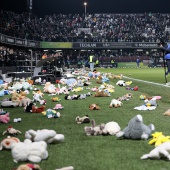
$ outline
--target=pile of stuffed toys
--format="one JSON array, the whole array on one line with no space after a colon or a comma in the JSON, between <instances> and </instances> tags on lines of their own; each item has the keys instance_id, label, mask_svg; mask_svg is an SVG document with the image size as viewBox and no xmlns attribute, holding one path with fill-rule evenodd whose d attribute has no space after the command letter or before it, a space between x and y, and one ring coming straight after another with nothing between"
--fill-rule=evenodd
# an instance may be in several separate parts
<instances>
[{"instance_id":1,"label":"pile of stuffed toys","mask_svg":"<svg viewBox=\"0 0 170 170\"><path fill-rule=\"evenodd\" d=\"M122 75L117 77L111 74L101 74L97 73L90 73L85 76L78 74L77 78L64 79L63 77L58 83L58 87L50 82L42 81L44 82L38 81L39 84L44 86L42 91L34 86L32 80L28 81L16 82L9 86L5 85L0 87L5 87L2 94L6 94L11 95L11 98L4 98L1 102L1 108L5 108L14 107L12 108L23 107L23 112L34 113L40 113L48 118L60 118L62 115L57 111L65 108L59 103L61 100L59 96L62 94L65 95L64 100L85 100L89 97L111 97L115 90L113 85L109 84L109 78L117 78L119 79L116 85L126 88L130 86L132 82L126 82L122 80ZM127 126L122 130L118 123L112 120L108 122L103 122L97 125L94 119L90 119L89 115L77 116L75 120L77 124L91 124L88 126L86 125L83 130L87 136L108 135L112 135L119 139L146 140L152 137L154 138L148 144L155 144L155 148L148 154L143 155L140 159L159 158L163 156L170 160L170 137L157 132L154 133L155 129L154 124L145 125L141 114L136 115L129 121ZM64 141L65 137L63 134L59 134L55 131L51 129L44 129L36 130L30 129L24 133L25 138L22 142L18 137L22 132L10 126L1 134L3 135L9 135L0 142L0 150L7 149L5 150L10 150L15 163L29 161L34 163L38 163L48 158L48 145L52 143L53 144ZM145 95L140 95L140 100L144 101L144 105L133 108L137 110L154 110L157 106L157 99L156 96L147 99ZM117 108L123 106L123 102L129 101L134 96L131 92L116 98L112 98L108 104L108 107L113 108ZM10 122L10 113L0 108L0 122L7 124ZM16 170L27 170L41 169L38 164L24 164L19 166ZM100 86L86 89L91 90L87 93L83 93L84 87L91 85L90 78L95 78ZM46 108L47 103L44 97L44 92L54 97L50 97L50 102L57 102L53 108ZM99 110L102 108L97 103L93 103L88 106L90 111ZM71 166L59 169L62 170L71 170L75 168ZM32 92L32 98L28 98L27 94ZM135 87L132 91L137 91L139 87ZM169 109L164 115L170 115ZM19 117L16 121L22 121ZM77 91L83 94L76 94Z\"/></svg>"}]
</instances>

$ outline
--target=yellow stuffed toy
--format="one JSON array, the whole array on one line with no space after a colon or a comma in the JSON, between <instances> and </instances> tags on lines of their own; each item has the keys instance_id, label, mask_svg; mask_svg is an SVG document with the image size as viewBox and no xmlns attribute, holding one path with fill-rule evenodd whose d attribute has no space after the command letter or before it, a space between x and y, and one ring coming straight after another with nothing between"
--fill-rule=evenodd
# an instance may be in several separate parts
<instances>
[{"instance_id":1,"label":"yellow stuffed toy","mask_svg":"<svg viewBox=\"0 0 170 170\"><path fill-rule=\"evenodd\" d=\"M153 145L151 144L155 144L155 148L156 147L165 142L170 142L170 136L164 136L162 132L156 132L152 134L153 138L154 139L150 140L148 144Z\"/></svg>"}]
</instances>

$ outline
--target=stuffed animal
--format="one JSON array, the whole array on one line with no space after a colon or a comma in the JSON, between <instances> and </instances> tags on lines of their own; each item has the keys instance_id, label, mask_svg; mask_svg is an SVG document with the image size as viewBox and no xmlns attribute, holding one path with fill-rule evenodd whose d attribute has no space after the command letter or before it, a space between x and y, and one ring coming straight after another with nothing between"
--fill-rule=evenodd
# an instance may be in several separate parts
<instances>
[{"instance_id":1,"label":"stuffed animal","mask_svg":"<svg viewBox=\"0 0 170 170\"><path fill-rule=\"evenodd\" d=\"M156 99L157 98L153 98L150 100L147 99L145 100L144 101L145 104L144 105L148 107L153 106L157 106Z\"/></svg>"},{"instance_id":2,"label":"stuffed animal","mask_svg":"<svg viewBox=\"0 0 170 170\"><path fill-rule=\"evenodd\" d=\"M48 110L41 113L44 115L46 115L46 117L51 118L57 118L61 117L61 116L60 112L55 111L57 110L47 109Z\"/></svg>"},{"instance_id":3,"label":"stuffed animal","mask_svg":"<svg viewBox=\"0 0 170 170\"><path fill-rule=\"evenodd\" d=\"M10 113L7 113L3 115L0 115L0 122L4 123L8 123L10 121L9 114Z\"/></svg>"},{"instance_id":4,"label":"stuffed animal","mask_svg":"<svg viewBox=\"0 0 170 170\"><path fill-rule=\"evenodd\" d=\"M114 107L117 108L123 105L124 104L120 101L115 99L112 99L109 105L110 108Z\"/></svg>"},{"instance_id":5,"label":"stuffed animal","mask_svg":"<svg viewBox=\"0 0 170 170\"><path fill-rule=\"evenodd\" d=\"M16 170L41 170L40 166L36 164L23 164L19 166Z\"/></svg>"},{"instance_id":6,"label":"stuffed animal","mask_svg":"<svg viewBox=\"0 0 170 170\"><path fill-rule=\"evenodd\" d=\"M60 110L64 108L61 104L56 104L54 108L52 109L56 110Z\"/></svg>"},{"instance_id":7,"label":"stuffed animal","mask_svg":"<svg viewBox=\"0 0 170 170\"><path fill-rule=\"evenodd\" d=\"M140 115L136 115L136 116L132 118L129 122L127 127L121 131L116 134L116 135L118 138L123 137L127 139L142 139L146 140L150 137L152 133L155 129L155 128L153 124L151 124L147 126L144 124L143 123L143 117Z\"/></svg>"},{"instance_id":8,"label":"stuffed animal","mask_svg":"<svg viewBox=\"0 0 170 170\"><path fill-rule=\"evenodd\" d=\"M84 129L87 136L89 136L94 135L92 136L102 135L103 134L103 130L105 126L105 124L101 124L96 126L95 120L93 118L91 121L92 126L85 126Z\"/></svg>"},{"instance_id":9,"label":"stuffed animal","mask_svg":"<svg viewBox=\"0 0 170 170\"><path fill-rule=\"evenodd\" d=\"M100 110L100 107L96 104L91 104L90 106L89 104L89 109L92 110Z\"/></svg>"},{"instance_id":10,"label":"stuffed animal","mask_svg":"<svg viewBox=\"0 0 170 170\"><path fill-rule=\"evenodd\" d=\"M55 98L51 98L52 102L57 102L62 100L57 97L53 97Z\"/></svg>"},{"instance_id":11,"label":"stuffed animal","mask_svg":"<svg viewBox=\"0 0 170 170\"><path fill-rule=\"evenodd\" d=\"M11 146L11 151L14 162L18 163L19 162L31 161L32 162L41 162L41 160L46 159L48 158L47 143L45 141L33 142L29 139L25 139L24 142L14 143Z\"/></svg>"},{"instance_id":12,"label":"stuffed animal","mask_svg":"<svg viewBox=\"0 0 170 170\"><path fill-rule=\"evenodd\" d=\"M17 138L16 137L12 137L8 136L8 137L2 140L0 144L0 150L4 149L2 148L7 149L11 149L11 145L14 143L17 143L21 141Z\"/></svg>"},{"instance_id":13,"label":"stuffed animal","mask_svg":"<svg viewBox=\"0 0 170 170\"><path fill-rule=\"evenodd\" d=\"M32 108L34 105L34 103L30 102L32 103L26 103L28 104L24 107L24 111L27 112L32 112Z\"/></svg>"},{"instance_id":14,"label":"stuffed animal","mask_svg":"<svg viewBox=\"0 0 170 170\"><path fill-rule=\"evenodd\" d=\"M156 132L152 134L153 139L149 141L150 142L147 144L153 145L151 144L155 144L155 148L156 147L165 142L170 142L170 136L164 136L162 132Z\"/></svg>"},{"instance_id":15,"label":"stuffed animal","mask_svg":"<svg viewBox=\"0 0 170 170\"><path fill-rule=\"evenodd\" d=\"M119 80L116 84L116 85L121 86L126 86L126 82L123 80Z\"/></svg>"},{"instance_id":16,"label":"stuffed animal","mask_svg":"<svg viewBox=\"0 0 170 170\"><path fill-rule=\"evenodd\" d=\"M78 100L80 96L81 95L77 95L73 94L72 96L67 94L64 98L66 99L64 100Z\"/></svg>"},{"instance_id":17,"label":"stuffed animal","mask_svg":"<svg viewBox=\"0 0 170 170\"><path fill-rule=\"evenodd\" d=\"M102 90L97 90L93 96L94 97L109 97L110 95Z\"/></svg>"},{"instance_id":18,"label":"stuffed animal","mask_svg":"<svg viewBox=\"0 0 170 170\"><path fill-rule=\"evenodd\" d=\"M86 115L82 117L77 116L76 119L77 124L88 123L90 123L90 120L88 115Z\"/></svg>"},{"instance_id":19,"label":"stuffed animal","mask_svg":"<svg viewBox=\"0 0 170 170\"><path fill-rule=\"evenodd\" d=\"M67 166L69 167L65 167L58 169L54 169L57 170L74 170L74 167L72 166Z\"/></svg>"},{"instance_id":20,"label":"stuffed animal","mask_svg":"<svg viewBox=\"0 0 170 170\"><path fill-rule=\"evenodd\" d=\"M148 158L153 159L168 158L166 159L170 160L170 142L166 142L164 143L163 143L158 146L152 150L149 152L151 153L145 154L140 158L143 159L150 159Z\"/></svg>"},{"instance_id":21,"label":"stuffed animal","mask_svg":"<svg viewBox=\"0 0 170 170\"><path fill-rule=\"evenodd\" d=\"M40 130L36 130L38 131L30 130L26 131L25 134L25 138L28 139L29 139L36 142L40 141L44 141L48 144L51 143L62 142L64 139L64 135L62 134L58 134L53 130L44 129Z\"/></svg>"},{"instance_id":22,"label":"stuffed animal","mask_svg":"<svg viewBox=\"0 0 170 170\"><path fill-rule=\"evenodd\" d=\"M20 106L26 106L28 104L26 103L31 103L32 101L32 100L26 97L25 97L21 99L19 105Z\"/></svg>"},{"instance_id":23,"label":"stuffed animal","mask_svg":"<svg viewBox=\"0 0 170 170\"><path fill-rule=\"evenodd\" d=\"M80 99L86 99L86 94L80 94L79 100Z\"/></svg>"},{"instance_id":24,"label":"stuffed animal","mask_svg":"<svg viewBox=\"0 0 170 170\"><path fill-rule=\"evenodd\" d=\"M170 116L170 109L167 110L167 111L162 114L165 116Z\"/></svg>"},{"instance_id":25,"label":"stuffed animal","mask_svg":"<svg viewBox=\"0 0 170 170\"><path fill-rule=\"evenodd\" d=\"M41 113L45 110L45 106L42 106L38 107L33 105L32 108L32 113Z\"/></svg>"},{"instance_id":26,"label":"stuffed animal","mask_svg":"<svg viewBox=\"0 0 170 170\"><path fill-rule=\"evenodd\" d=\"M103 135L116 135L121 129L118 123L113 121L111 122L106 123L102 132Z\"/></svg>"},{"instance_id":27,"label":"stuffed animal","mask_svg":"<svg viewBox=\"0 0 170 170\"><path fill-rule=\"evenodd\" d=\"M3 132L2 136L3 134L4 136L7 132L8 134L9 135L16 136L19 132L21 135L21 132L20 131L15 129L11 126L9 126L7 130Z\"/></svg>"}]
</instances>

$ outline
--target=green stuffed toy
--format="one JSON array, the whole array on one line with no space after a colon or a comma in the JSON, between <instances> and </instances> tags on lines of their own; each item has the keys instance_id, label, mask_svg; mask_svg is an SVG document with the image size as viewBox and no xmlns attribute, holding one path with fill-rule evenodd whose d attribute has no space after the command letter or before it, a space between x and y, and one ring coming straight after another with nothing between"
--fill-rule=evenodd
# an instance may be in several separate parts
<instances>
[{"instance_id":1,"label":"green stuffed toy","mask_svg":"<svg viewBox=\"0 0 170 170\"><path fill-rule=\"evenodd\" d=\"M155 129L155 128L153 124L151 124L148 126L147 127L144 123L143 125L143 119L141 115L137 115L129 121L128 125L124 130L117 133L116 136L117 138L121 138L122 137L128 139L140 140L141 139L147 140L151 135L152 133Z\"/></svg>"}]
</instances>

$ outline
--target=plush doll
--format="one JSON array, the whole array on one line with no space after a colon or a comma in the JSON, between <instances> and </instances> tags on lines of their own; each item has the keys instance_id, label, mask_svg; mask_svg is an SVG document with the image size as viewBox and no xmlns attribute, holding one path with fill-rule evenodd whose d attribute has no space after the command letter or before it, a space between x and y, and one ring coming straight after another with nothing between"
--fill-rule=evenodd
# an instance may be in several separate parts
<instances>
[{"instance_id":1,"label":"plush doll","mask_svg":"<svg viewBox=\"0 0 170 170\"><path fill-rule=\"evenodd\" d=\"M86 94L80 94L79 100L80 99L86 99Z\"/></svg>"},{"instance_id":2,"label":"plush doll","mask_svg":"<svg viewBox=\"0 0 170 170\"><path fill-rule=\"evenodd\" d=\"M36 164L23 164L19 166L16 170L41 170L40 166Z\"/></svg>"},{"instance_id":3,"label":"plush doll","mask_svg":"<svg viewBox=\"0 0 170 170\"><path fill-rule=\"evenodd\" d=\"M52 102L57 102L62 100L57 97L53 97L55 98L51 98Z\"/></svg>"},{"instance_id":4,"label":"plush doll","mask_svg":"<svg viewBox=\"0 0 170 170\"><path fill-rule=\"evenodd\" d=\"M121 129L118 123L113 121L111 122L106 123L102 132L103 135L116 135Z\"/></svg>"},{"instance_id":5,"label":"plush doll","mask_svg":"<svg viewBox=\"0 0 170 170\"><path fill-rule=\"evenodd\" d=\"M110 108L114 107L117 108L123 105L124 104L120 101L115 99L112 99L109 105Z\"/></svg>"},{"instance_id":6,"label":"plush doll","mask_svg":"<svg viewBox=\"0 0 170 170\"><path fill-rule=\"evenodd\" d=\"M98 135L102 135L104 127L105 127L105 124L101 124L96 126L95 120L93 118L91 121L92 126L85 126L84 129L87 136L91 136L92 135L97 136Z\"/></svg>"},{"instance_id":7,"label":"plush doll","mask_svg":"<svg viewBox=\"0 0 170 170\"><path fill-rule=\"evenodd\" d=\"M28 104L24 107L24 111L27 112L32 112L32 108L34 105L34 103L30 102L32 103L26 103Z\"/></svg>"},{"instance_id":8,"label":"plush doll","mask_svg":"<svg viewBox=\"0 0 170 170\"><path fill-rule=\"evenodd\" d=\"M7 113L3 115L0 115L0 122L4 123L8 123L10 121L9 114L10 113Z\"/></svg>"},{"instance_id":9,"label":"plush doll","mask_svg":"<svg viewBox=\"0 0 170 170\"><path fill-rule=\"evenodd\" d=\"M27 103L31 103L32 101L32 100L26 97L25 97L21 99L19 105L20 106L26 106Z\"/></svg>"},{"instance_id":10,"label":"plush doll","mask_svg":"<svg viewBox=\"0 0 170 170\"><path fill-rule=\"evenodd\" d=\"M116 135L118 138L122 137L128 139L140 139L138 140L142 139L146 140L150 137L152 133L155 129L154 125L152 124L151 124L148 126L147 127L144 123L143 125L143 117L140 115L136 115L136 116L132 118L129 122L127 127L121 131L116 134Z\"/></svg>"},{"instance_id":11,"label":"plush doll","mask_svg":"<svg viewBox=\"0 0 170 170\"><path fill-rule=\"evenodd\" d=\"M36 142L40 141L44 141L48 144L51 143L62 142L64 139L64 135L62 134L58 134L53 130L43 129L41 130L36 130L38 131L30 130L26 131L25 136L26 139L29 139Z\"/></svg>"},{"instance_id":12,"label":"plush doll","mask_svg":"<svg viewBox=\"0 0 170 170\"><path fill-rule=\"evenodd\" d=\"M52 109L56 110L60 110L64 108L61 104L56 104L54 108Z\"/></svg>"},{"instance_id":13,"label":"plush doll","mask_svg":"<svg viewBox=\"0 0 170 170\"><path fill-rule=\"evenodd\" d=\"M7 149L11 149L11 145L14 143L17 143L21 141L17 138L16 137L12 137L8 136L8 137L2 140L0 144L0 150L4 149L2 148Z\"/></svg>"},{"instance_id":14,"label":"plush doll","mask_svg":"<svg viewBox=\"0 0 170 170\"><path fill-rule=\"evenodd\" d=\"M90 123L90 120L88 115L86 115L82 117L77 116L76 119L77 124L88 123Z\"/></svg>"},{"instance_id":15,"label":"plush doll","mask_svg":"<svg viewBox=\"0 0 170 170\"><path fill-rule=\"evenodd\" d=\"M61 116L60 112L55 111L57 110L47 109L48 110L41 113L44 115L46 115L46 117L51 118L57 118L61 117Z\"/></svg>"},{"instance_id":16,"label":"plush doll","mask_svg":"<svg viewBox=\"0 0 170 170\"><path fill-rule=\"evenodd\" d=\"M78 100L80 96L81 95L77 95L73 94L71 97L71 95L67 95L64 97L66 101L67 100Z\"/></svg>"},{"instance_id":17,"label":"plush doll","mask_svg":"<svg viewBox=\"0 0 170 170\"><path fill-rule=\"evenodd\" d=\"M72 166L67 166L69 167L65 167L58 169L54 169L57 170L74 170L74 167Z\"/></svg>"},{"instance_id":18,"label":"plush doll","mask_svg":"<svg viewBox=\"0 0 170 170\"><path fill-rule=\"evenodd\" d=\"M153 106L157 106L156 99L157 98L152 98L151 100L147 100L149 99L144 100L144 105L148 107Z\"/></svg>"},{"instance_id":19,"label":"plush doll","mask_svg":"<svg viewBox=\"0 0 170 170\"><path fill-rule=\"evenodd\" d=\"M92 110L100 110L100 107L96 104L91 104L90 106L89 104L89 109Z\"/></svg>"},{"instance_id":20,"label":"plush doll","mask_svg":"<svg viewBox=\"0 0 170 170\"><path fill-rule=\"evenodd\" d=\"M32 108L32 113L41 113L45 110L45 106L42 106L38 107L33 105Z\"/></svg>"},{"instance_id":21,"label":"plush doll","mask_svg":"<svg viewBox=\"0 0 170 170\"><path fill-rule=\"evenodd\" d=\"M152 134L153 139L149 141L150 142L147 144L153 145L151 144L155 144L155 148L156 147L165 142L170 142L170 136L164 136L162 132L156 132Z\"/></svg>"},{"instance_id":22,"label":"plush doll","mask_svg":"<svg viewBox=\"0 0 170 170\"><path fill-rule=\"evenodd\" d=\"M14 143L11 146L11 151L14 162L18 163L19 162L31 161L32 162L41 162L41 160L46 159L48 158L47 143L45 141L33 142L29 139L25 139L24 142Z\"/></svg>"},{"instance_id":23,"label":"plush doll","mask_svg":"<svg viewBox=\"0 0 170 170\"><path fill-rule=\"evenodd\" d=\"M167 110L167 111L162 114L165 116L170 116L170 109Z\"/></svg>"},{"instance_id":24,"label":"plush doll","mask_svg":"<svg viewBox=\"0 0 170 170\"><path fill-rule=\"evenodd\" d=\"M5 101L1 102L1 107L4 108L11 108L18 107L18 102L8 101Z\"/></svg>"},{"instance_id":25,"label":"plush doll","mask_svg":"<svg viewBox=\"0 0 170 170\"><path fill-rule=\"evenodd\" d=\"M98 92L97 90L93 96L94 97L109 97L110 95L102 90L103 91L98 90Z\"/></svg>"},{"instance_id":26,"label":"plush doll","mask_svg":"<svg viewBox=\"0 0 170 170\"><path fill-rule=\"evenodd\" d=\"M116 84L116 85L121 86L126 86L126 82L123 80L119 80Z\"/></svg>"},{"instance_id":27,"label":"plush doll","mask_svg":"<svg viewBox=\"0 0 170 170\"><path fill-rule=\"evenodd\" d=\"M7 132L9 136L10 135L14 136L18 135L18 133L22 134L21 133L20 131L15 129L11 126L9 126L7 130L3 132L2 136L3 134L4 136Z\"/></svg>"},{"instance_id":28,"label":"plush doll","mask_svg":"<svg viewBox=\"0 0 170 170\"><path fill-rule=\"evenodd\" d=\"M150 153L146 154L145 154L140 158L143 159L150 159L148 158L152 159L156 159L165 158L169 160L170 160L170 142L167 142L163 143L158 146L157 147L150 151Z\"/></svg>"}]
</instances>

